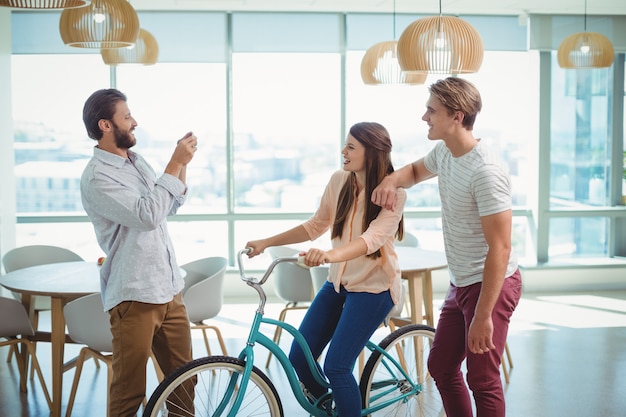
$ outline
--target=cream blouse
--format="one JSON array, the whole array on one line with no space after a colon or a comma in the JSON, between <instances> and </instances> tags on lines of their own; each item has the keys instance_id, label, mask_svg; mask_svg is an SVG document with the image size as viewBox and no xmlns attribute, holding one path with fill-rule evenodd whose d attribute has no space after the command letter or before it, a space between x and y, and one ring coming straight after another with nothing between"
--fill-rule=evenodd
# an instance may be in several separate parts
<instances>
[{"instance_id":1,"label":"cream blouse","mask_svg":"<svg viewBox=\"0 0 626 417\"><path fill-rule=\"evenodd\" d=\"M375 253L380 248L382 256L375 259L369 258L364 255L346 262L331 263L329 273L329 279L334 285L336 292L342 285L350 292L361 292L380 293L389 290L394 304L399 303L401 292L401 281L400 268L394 246L395 236L403 211L406 200L406 190L399 188L397 192L397 202L394 212L383 208L365 231L362 230L362 220L365 212L366 196L364 190L360 191L350 214L346 220L341 238L336 237L332 239L332 248L341 247L354 240L360 238L364 240L368 249L367 254ZM315 240L329 229L334 222L339 194L345 182L350 179L350 172L341 170L333 174L321 198L320 205L315 214L307 221L303 225L311 240Z\"/></svg>"}]
</instances>

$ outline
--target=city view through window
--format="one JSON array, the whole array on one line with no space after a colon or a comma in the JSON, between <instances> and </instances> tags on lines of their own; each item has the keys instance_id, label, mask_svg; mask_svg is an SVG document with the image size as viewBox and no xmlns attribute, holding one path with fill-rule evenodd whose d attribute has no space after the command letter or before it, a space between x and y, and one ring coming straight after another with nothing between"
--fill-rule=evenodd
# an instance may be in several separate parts
<instances>
[{"instance_id":1,"label":"city view through window","mask_svg":"<svg viewBox=\"0 0 626 417\"><path fill-rule=\"evenodd\" d=\"M188 170L189 197L170 228L178 243L183 260L205 252L226 255L231 244L236 250L248 241L301 222L307 216L262 218L269 214L313 212L330 174L341 167L341 148L345 140L341 111L345 111L345 128L359 121L378 121L387 127L393 140L393 162L397 169L425 154L435 144L426 138L426 125L421 119L428 96L427 86L440 76L430 75L424 86L363 86L358 69L364 51L351 51L346 54L345 110L342 110L341 60L339 54L234 54L232 61L232 97L227 96L226 64L176 63L116 68L116 87L128 95L129 108L138 122L136 151L145 156L160 175L173 150L175 141L191 130L199 137L199 150ZM45 223L45 216L83 216L79 186L80 176L95 143L87 137L81 118L83 101L96 89L110 87L110 72L98 55L14 55L12 59L13 87L21 93L13 95L17 201L18 215L38 217L39 221L20 224L19 245L45 241L47 233L67 240L66 247L81 247L94 256L99 252L89 222ZM487 52L481 72L465 76L477 85L483 97L483 110L476 121L475 134L497 149L509 166L514 187L513 203L518 209L535 206L538 183L538 90L538 55L533 52ZM574 187L560 179L577 177L554 167L551 194L563 204L607 204L606 155L590 179L584 199L567 193ZM423 247L442 249L440 218L407 214L407 230L419 236ZM409 189L407 211L438 211L439 201L436 179ZM534 246L526 217L515 219L515 247L521 257L533 257ZM555 249L554 255L575 254L580 245L570 234L571 224L554 222L554 241L563 240ZM606 252L605 226L596 230L597 237L584 251L594 254ZM559 156L566 138L553 140L555 161L569 161L571 156ZM41 67L52 68L53 80L40 80L32 73ZM558 125L565 132L576 132L577 126ZM232 138L227 138L230 101ZM567 102L570 93L553 86ZM582 227L596 228L591 219L583 221ZM561 113L565 120L573 120L573 114ZM600 144L608 139L599 135Z\"/></svg>"}]
</instances>

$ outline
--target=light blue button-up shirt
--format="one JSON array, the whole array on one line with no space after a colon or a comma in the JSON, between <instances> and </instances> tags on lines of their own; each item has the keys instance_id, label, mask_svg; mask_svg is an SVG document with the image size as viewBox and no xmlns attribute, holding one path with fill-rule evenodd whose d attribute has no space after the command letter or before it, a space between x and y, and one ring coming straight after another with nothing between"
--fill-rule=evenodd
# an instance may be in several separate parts
<instances>
[{"instance_id":1,"label":"light blue button-up shirt","mask_svg":"<svg viewBox=\"0 0 626 417\"><path fill-rule=\"evenodd\" d=\"M98 242L107 257L101 269L101 291L105 312L123 301L136 301L158 304L167 303L183 289L184 283L177 264L173 247L167 228L167 216L174 214L184 201L186 186L177 178L169 174L163 174L158 180L152 167L138 154L128 151L129 158L124 158L94 146L94 155L87 165L81 177L81 194L83 206L93 224Z\"/></svg>"}]
</instances>

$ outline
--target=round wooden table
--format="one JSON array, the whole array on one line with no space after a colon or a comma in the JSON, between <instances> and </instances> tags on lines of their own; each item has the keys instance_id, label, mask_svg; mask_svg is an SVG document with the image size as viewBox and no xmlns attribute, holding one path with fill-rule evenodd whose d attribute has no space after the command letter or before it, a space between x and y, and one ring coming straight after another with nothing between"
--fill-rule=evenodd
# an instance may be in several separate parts
<instances>
[{"instance_id":1,"label":"round wooden table","mask_svg":"<svg viewBox=\"0 0 626 417\"><path fill-rule=\"evenodd\" d=\"M409 289L408 294L410 302L410 317L406 319L404 318L393 318L394 322L400 325L405 324L409 322L418 324L425 320L429 326L434 327L433 291L432 290L432 271L447 268L447 260L444 252L428 250L422 249L418 247L396 246L395 250L397 254L401 271L402 278L407 280Z\"/></svg>"},{"instance_id":2,"label":"round wooden table","mask_svg":"<svg viewBox=\"0 0 626 417\"><path fill-rule=\"evenodd\" d=\"M64 368L64 346L66 342L65 323L63 308L66 303L74 299L93 293L100 292L100 267L94 262L79 262L65 262L41 265L20 269L0 276L0 285L16 293L20 293L22 302L28 312L30 312L31 296L47 296L51 298L51 332L37 332L34 340L51 342L52 360L52 404L51 417L61 417L63 372ZM27 353L25 349L20 353L20 360L25 361Z\"/></svg>"}]
</instances>

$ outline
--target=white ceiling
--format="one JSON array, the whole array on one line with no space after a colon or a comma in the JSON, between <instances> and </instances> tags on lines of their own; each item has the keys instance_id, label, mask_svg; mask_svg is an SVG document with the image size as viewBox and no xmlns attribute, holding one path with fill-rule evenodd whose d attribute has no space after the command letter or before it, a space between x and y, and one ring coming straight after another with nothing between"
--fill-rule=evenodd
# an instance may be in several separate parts
<instances>
[{"instance_id":1,"label":"white ceiling","mask_svg":"<svg viewBox=\"0 0 626 417\"><path fill-rule=\"evenodd\" d=\"M243 11L299 11L322 12L360 12L393 13L395 4L395 13L428 14L439 14L439 0L433 0L130 0L135 10L198 10ZM584 14L586 5L588 15L626 15L626 0L441 0L441 7L443 15L511 15L516 16L524 14Z\"/></svg>"}]
</instances>

